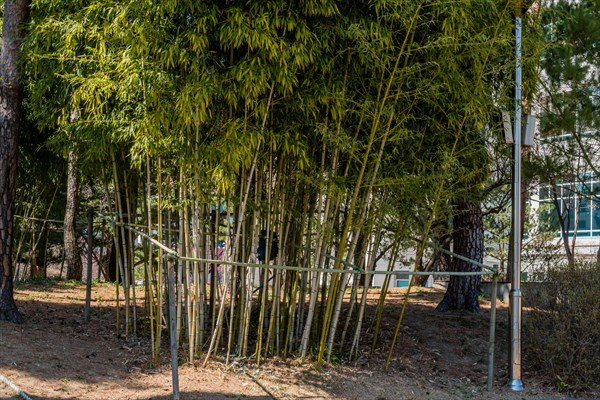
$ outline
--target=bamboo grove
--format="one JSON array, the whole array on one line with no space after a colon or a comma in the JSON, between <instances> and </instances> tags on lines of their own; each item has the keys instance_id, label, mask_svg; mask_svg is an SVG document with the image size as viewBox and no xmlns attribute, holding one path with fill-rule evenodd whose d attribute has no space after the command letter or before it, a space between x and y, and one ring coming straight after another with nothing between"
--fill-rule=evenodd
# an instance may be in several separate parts
<instances>
[{"instance_id":1,"label":"bamboo grove","mask_svg":"<svg viewBox=\"0 0 600 400\"><path fill-rule=\"evenodd\" d=\"M49 134L49 145L63 154L76 153L78 170L102 183L108 199L99 211L113 220L117 291L124 312L118 312L117 328L129 335L149 335L156 360L166 333L167 309L166 272L170 252L176 252L176 306L178 343L187 349L189 360L220 354L229 362L234 357L254 358L258 364L265 357L316 356L320 364L338 352L356 358L364 338L369 280L356 274L327 272L333 270L371 271L384 253L394 262L407 247L417 247L416 269L422 257L434 222L448 217L458 195L478 192L488 173L490 144L498 141L499 109L513 90L506 82L511 75L511 2L502 1L335 1L331 0L275 1L87 1L34 0L24 48L28 115L40 131ZM284 265L298 268L254 268L252 264ZM378 304L377 322L385 303L385 289ZM370 346L377 349L377 332Z\"/></svg>"}]
</instances>

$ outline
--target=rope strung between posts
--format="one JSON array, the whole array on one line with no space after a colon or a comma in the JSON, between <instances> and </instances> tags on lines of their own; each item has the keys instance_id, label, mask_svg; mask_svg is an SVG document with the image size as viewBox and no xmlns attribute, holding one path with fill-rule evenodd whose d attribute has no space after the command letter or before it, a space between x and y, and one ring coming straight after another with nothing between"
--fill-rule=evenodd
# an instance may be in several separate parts
<instances>
[{"instance_id":1,"label":"rope strung between posts","mask_svg":"<svg viewBox=\"0 0 600 400\"><path fill-rule=\"evenodd\" d=\"M1 374L0 375L0 380L12 389L20 396L24 399L27 400L32 400L29 396L7 378Z\"/></svg>"},{"instance_id":2,"label":"rope strung between posts","mask_svg":"<svg viewBox=\"0 0 600 400\"><path fill-rule=\"evenodd\" d=\"M366 270L357 267L352 269L335 269L304 267L296 266L276 265L230 261L180 256L177 252L145 233L128 225L126 223L109 220L111 224L123 227L145 238L166 252L162 257L174 258L178 260L196 262L236 266L261 268L266 269L284 270L306 272L343 273L373 275L395 275L400 271L386 271ZM470 271L466 272L458 271L401 271L403 274L412 275L418 275L459 276L494 275L497 268L478 263L465 257L456 255L458 257L466 261L484 267L489 270L480 272Z\"/></svg>"},{"instance_id":3,"label":"rope strung between posts","mask_svg":"<svg viewBox=\"0 0 600 400\"><path fill-rule=\"evenodd\" d=\"M437 251L450 255L464 261L480 267L482 271L386 271L366 270L345 261L341 264L352 269L340 268L332 268L334 269L251 263L180 256L176 251L170 248L146 233L126 223L118 221L114 218L101 216L113 226L119 226L132 232L144 238L164 251L162 257L170 259L169 274L169 290L173 290L173 266L174 260L235 266L289 271L335 273L375 275L394 275L400 273L413 276L411 280L411 287L415 275L471 276L492 276L493 282L490 322L490 338L488 350L488 372L487 387L491 392L493 385L493 371L496 313L495 291L499 274L499 269L468 258L440 247L434 244L426 243L426 245ZM406 300L400 318L396 331L398 332L406 304ZM176 374L178 364L174 360L172 364L173 373ZM386 365L386 372L389 365L392 349ZM172 357L176 357L176 350L172 349ZM410 238L416 242L423 243L419 239ZM171 326L175 320L170 319ZM176 378L174 374L174 383Z\"/></svg>"},{"instance_id":4,"label":"rope strung between posts","mask_svg":"<svg viewBox=\"0 0 600 400\"><path fill-rule=\"evenodd\" d=\"M491 276L498 273L498 267L488 265L455 253L434 244L429 243L425 244L437 251L447 254L487 270L479 272L473 271L461 272L463 271L410 271L406 270L398 271L367 271L360 267L348 262L342 260L343 264L352 267L352 269L334 269L292 266L249 263L222 260L218 260L180 256L177 252L135 227L142 227L141 225L121 222L116 220L116 216L99 214L99 216L106 220L113 225L121 226L139 235L144 237L167 253L162 257L172 257L184 261L222 264L226 265L276 269L305 272L319 272L344 273L374 275L394 275L400 272L407 275L440 276L474 276L478 275L487 276ZM419 239L412 237L410 239L417 242L422 242ZM329 258L336 259L333 255L324 255Z\"/></svg>"}]
</instances>

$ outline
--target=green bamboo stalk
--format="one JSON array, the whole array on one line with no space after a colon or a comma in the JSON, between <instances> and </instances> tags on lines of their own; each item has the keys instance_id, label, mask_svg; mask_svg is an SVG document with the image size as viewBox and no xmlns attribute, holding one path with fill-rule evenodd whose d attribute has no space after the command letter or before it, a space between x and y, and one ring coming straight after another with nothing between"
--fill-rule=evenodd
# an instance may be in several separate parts
<instances>
[{"instance_id":1,"label":"green bamboo stalk","mask_svg":"<svg viewBox=\"0 0 600 400\"><path fill-rule=\"evenodd\" d=\"M133 331L133 336L137 338L137 307L135 287L135 274L134 268L135 264L134 260L133 237L132 232L128 231L129 242L133 249L127 254L128 258L127 269L127 278L128 286L131 286L132 305L131 309L132 313ZM126 198L128 217L128 223L135 223L135 216L131 209L130 193L127 174L124 171L124 187ZM134 282L128 282L131 273Z\"/></svg>"},{"instance_id":2,"label":"green bamboo stalk","mask_svg":"<svg viewBox=\"0 0 600 400\"><path fill-rule=\"evenodd\" d=\"M199 328L199 305L198 303L200 286L198 281L199 277L199 266L197 261L193 261L190 265L190 270L186 279L188 283L188 304L190 316L189 319L189 357L191 363L195 359L195 355L197 351L197 336ZM195 257L199 257L199 248L200 242L197 230L198 225L197 212L197 204L195 198L191 204L191 243L195 243L191 247L191 254ZM193 198L193 192L190 188L190 198Z\"/></svg>"},{"instance_id":3,"label":"green bamboo stalk","mask_svg":"<svg viewBox=\"0 0 600 400\"><path fill-rule=\"evenodd\" d=\"M117 250L117 269L122 268L121 273L123 285L125 304L125 336L129 337L130 321L130 310L128 272L127 266L128 260L125 254L121 261L120 248L121 244L125 250L126 246L125 236L126 234L125 230L122 226L118 229L122 232L119 236L121 243L117 242L116 248ZM116 202L120 220L123 221L123 209L119 192L118 174L117 172L116 161L113 153L111 153L112 161L115 190Z\"/></svg>"},{"instance_id":4,"label":"green bamboo stalk","mask_svg":"<svg viewBox=\"0 0 600 400\"><path fill-rule=\"evenodd\" d=\"M386 296L388 291L391 275L386 275L383 283L378 303L376 316L373 337L371 348L370 355L373 355L378 340L379 332L384 305ZM389 272L393 271L394 266L395 266L400 246L400 238L398 233L397 233L394 240L391 251L391 258L387 270Z\"/></svg>"},{"instance_id":5,"label":"green bamboo stalk","mask_svg":"<svg viewBox=\"0 0 600 400\"><path fill-rule=\"evenodd\" d=\"M269 154L269 171L267 191L267 208L268 212L267 217L267 227L265 253L265 263L270 264L270 256L274 230L272 217L273 211L276 215L276 204L273 206L273 198L277 196L277 192L273 197L273 152L271 146ZM267 336L265 344L265 357L267 357L269 351L271 350L272 333L274 328L274 320L276 316L277 288L276 278L273 281L271 309L271 313L268 322ZM267 269L265 276L267 279L266 284L268 287L268 271ZM276 275L278 271L274 270L272 274ZM265 315L267 315L267 309L265 309Z\"/></svg>"},{"instance_id":6,"label":"green bamboo stalk","mask_svg":"<svg viewBox=\"0 0 600 400\"><path fill-rule=\"evenodd\" d=\"M381 143L370 182L363 201L364 204L361 219L366 220L366 216L369 205L369 203L373 203L372 196L373 185L378 174L378 170L380 166L386 141L389 134L393 115L392 113L389 119L383 139ZM366 276L359 310L358 321L350 353L352 356L352 350L355 349L358 353L358 346L366 302L368 291L370 284L370 276ZM375 259L378 247L381 241L381 232L383 221L382 214L377 219L379 220L379 224L377 236L375 243L375 247L371 253L371 259L372 261L367 264L367 271L374 268ZM384 213L380 209L379 213Z\"/></svg>"},{"instance_id":7,"label":"green bamboo stalk","mask_svg":"<svg viewBox=\"0 0 600 400\"><path fill-rule=\"evenodd\" d=\"M413 34L412 32L418 18L422 4L419 4L414 15L411 19L409 28L400 49L394 66L390 72L385 89L381 95L384 80L382 78L382 83L377 101L378 106L371 129L367 146L365 150L360 171L357 180L354 193L348 208L348 217L341 238L337 254L337 258L335 268L341 268L341 260L345 252L346 244L346 238L352 225L353 215L360 191L373 144L375 140L376 134L379 130L380 119L388 100L392 85L402 57L405 56L405 51ZM331 321L331 316L333 311L336 291L338 287L339 276L335 275L331 287L329 299L325 313L326 317L324 321L324 328L321 340L317 364L317 368L320 369L323 363L323 356L326 345L327 334ZM389 133L389 128L382 142L382 148L385 143L385 139ZM382 75L387 71L383 70ZM373 176L372 182L376 176Z\"/></svg>"},{"instance_id":8,"label":"green bamboo stalk","mask_svg":"<svg viewBox=\"0 0 600 400\"><path fill-rule=\"evenodd\" d=\"M256 268L248 268L247 279L248 284L247 287L247 298L245 314L244 331L242 350L242 357L247 357L248 338L252 305L253 299L252 294L256 272ZM248 258L249 261L254 260L256 256L253 250L257 248L258 242L259 231L258 216L258 211L255 209L253 213L251 237L251 252ZM259 184L258 179L256 179L254 187L255 197L257 201L257 205L260 201L260 191L258 190Z\"/></svg>"},{"instance_id":9,"label":"green bamboo stalk","mask_svg":"<svg viewBox=\"0 0 600 400\"><path fill-rule=\"evenodd\" d=\"M231 286L230 305L229 303L230 311L230 320L229 325L228 340L226 360L226 365L229 365L229 362L233 347L234 343L234 333L235 325L234 327L235 315L235 295L237 287L236 283L238 278L238 267L231 267L233 270L233 276L231 280Z\"/></svg>"},{"instance_id":10,"label":"green bamboo stalk","mask_svg":"<svg viewBox=\"0 0 600 400\"><path fill-rule=\"evenodd\" d=\"M192 309L193 295L192 286L190 281L191 271L191 264L193 263L187 260L184 263L184 277L182 277L183 283L183 294L185 302L186 320L186 335L188 346L188 354L190 362L193 362L194 358L194 345L193 326L194 322L192 318ZM185 251L184 255L188 255L195 256L192 251L190 236L190 223L189 206L187 202L184 205L183 217L184 225L183 229L184 237L183 250ZM185 190L186 200L189 200L189 190Z\"/></svg>"},{"instance_id":11,"label":"green bamboo stalk","mask_svg":"<svg viewBox=\"0 0 600 400\"><path fill-rule=\"evenodd\" d=\"M118 338L120 335L120 307L119 284L119 269L117 265L116 272L115 288L116 292L116 334ZM117 264L119 261L119 252L118 247L119 249L118 242L119 238L118 231L118 227L113 224L113 237L116 244L115 250L116 252Z\"/></svg>"},{"instance_id":12,"label":"green bamboo stalk","mask_svg":"<svg viewBox=\"0 0 600 400\"><path fill-rule=\"evenodd\" d=\"M199 352L199 347L203 344L204 338L205 316L205 285L203 264L194 261L194 297L192 315L192 329L190 335L190 349L191 355L190 360L192 360L195 354ZM194 252L195 257L199 257L202 252L202 236L200 231L201 215L201 209L199 204L200 184L200 177L198 172L198 168L192 168L194 172L194 197L191 192L189 197L193 198L192 225L192 234L194 238L195 247ZM194 126L195 133L194 152L195 165L200 165L200 153L199 149L200 143L200 129L198 115L198 107L195 108L196 118L196 122Z\"/></svg>"},{"instance_id":13,"label":"green bamboo stalk","mask_svg":"<svg viewBox=\"0 0 600 400\"><path fill-rule=\"evenodd\" d=\"M327 361L329 362L334 345L335 336L338 322L341 311L343 300L350 275L346 273L347 274L342 274L340 281L340 287L337 296L329 332L328 341ZM346 259L347 264L351 261L360 236L360 224L358 224L359 228L357 228L353 235L351 244L348 251L348 255ZM352 308L350 308L350 312L348 314L348 318L346 322L349 323L352 312ZM342 342L345 335L346 325L342 337ZM360 260L357 265L362 265L362 260Z\"/></svg>"},{"instance_id":14,"label":"green bamboo stalk","mask_svg":"<svg viewBox=\"0 0 600 400\"><path fill-rule=\"evenodd\" d=\"M198 316L195 326L194 350L195 354L199 354L200 348L204 345L207 322L206 308L207 302L207 294L206 290L207 286L207 275L206 264L203 262L197 262L195 266L194 284L197 295L195 302L195 309ZM199 180L196 172L196 196L194 200L194 215L195 221L193 227L196 232L196 253L198 257L201 254L205 256L207 252L206 247L207 236L203 233L201 228L204 220L203 213L204 208L199 203L198 192L199 194Z\"/></svg>"},{"instance_id":15,"label":"green bamboo stalk","mask_svg":"<svg viewBox=\"0 0 600 400\"><path fill-rule=\"evenodd\" d=\"M210 270L210 299L211 321L211 331L215 331L216 326L217 302L218 278L217 263L211 263L209 268ZM219 212L219 199L217 196L217 201L215 215L215 220L211 222L211 205L208 206L208 212L207 217L210 222L211 229L214 223L214 231L212 228L210 238L211 240L210 245L212 254L210 258L217 259L218 245L218 218L217 216Z\"/></svg>"},{"instance_id":16,"label":"green bamboo stalk","mask_svg":"<svg viewBox=\"0 0 600 400\"><path fill-rule=\"evenodd\" d=\"M225 312L226 299L229 289L229 285L225 285L224 289L217 319L209 347L204 360L203 367L206 367L208 360L215 348L221 334ZM223 280L226 281L229 279L229 272L232 267L223 265Z\"/></svg>"},{"instance_id":17,"label":"green bamboo stalk","mask_svg":"<svg viewBox=\"0 0 600 400\"><path fill-rule=\"evenodd\" d=\"M302 358L306 357L307 351L308 351L309 341L313 326L312 326L315 313L315 309L317 301L319 285L321 274L320 272L315 272L312 274L311 287L308 312L301 341L300 350ZM324 237L322 233L317 239L315 258L315 264L316 268L321 268L323 260L322 254L324 243ZM321 152L321 163L319 176L322 177L324 176L325 163L327 154L326 151L326 145L323 144ZM323 200L323 193L319 193L317 203L317 210L322 210ZM312 218L309 217L309 226L307 235L310 235L311 231L311 226L310 226ZM310 248L310 239L306 241ZM315 210L311 210L311 216L314 211Z\"/></svg>"},{"instance_id":18,"label":"green bamboo stalk","mask_svg":"<svg viewBox=\"0 0 600 400\"><path fill-rule=\"evenodd\" d=\"M257 334L256 352L255 361L257 366L260 365L261 358L262 338L262 334L265 316L267 305L268 283L268 269L265 269L261 271L262 273L262 280L261 287L262 285L261 296L261 303L259 317L259 322Z\"/></svg>"},{"instance_id":19,"label":"green bamboo stalk","mask_svg":"<svg viewBox=\"0 0 600 400\"><path fill-rule=\"evenodd\" d=\"M348 303L348 312L346 316L346 319L339 343L340 351L344 348L345 339L351 322L354 311L357 307L356 306L358 294L359 280L354 277L353 279L352 288L350 296Z\"/></svg>"},{"instance_id":20,"label":"green bamboo stalk","mask_svg":"<svg viewBox=\"0 0 600 400\"><path fill-rule=\"evenodd\" d=\"M259 294L260 301L259 316L259 320L256 337L257 337L255 349L255 363L260 366L262 344L263 328L267 304L268 288L268 279L269 269L260 269L259 276L260 287ZM264 178L264 174L257 174L257 183L256 187L257 199L256 203L259 204L263 193ZM268 259L268 244L267 242L266 256ZM259 228L256 233L259 234L260 230ZM265 259L264 264L268 263ZM257 221L261 220L260 216ZM269 191L268 195L270 195Z\"/></svg>"},{"instance_id":21,"label":"green bamboo stalk","mask_svg":"<svg viewBox=\"0 0 600 400\"><path fill-rule=\"evenodd\" d=\"M238 329L237 350L238 357L242 354L242 351L244 339L245 325L246 320L244 316L246 307L247 297L247 285L246 276L249 269L240 265L240 296L238 305L239 323ZM238 243L237 249L234 253L238 256L234 259L237 261L246 259L246 243L245 241L247 220L241 216L241 209L243 205L243 200L242 204L238 204L236 224L236 233L233 239L233 243ZM246 192L246 188L251 185L246 184L246 179L244 171L242 169L240 176L239 188L240 198L243 199Z\"/></svg>"},{"instance_id":22,"label":"green bamboo stalk","mask_svg":"<svg viewBox=\"0 0 600 400\"><path fill-rule=\"evenodd\" d=\"M99 282L101 278L101 274L104 269L104 245L107 239L106 238L106 220L102 218L101 235L101 242L99 248L99 265L97 277L97 278ZM45 247L47 250L48 246L48 235L46 238L46 243ZM108 280L108 276L105 276L106 280Z\"/></svg>"},{"instance_id":23,"label":"green bamboo stalk","mask_svg":"<svg viewBox=\"0 0 600 400\"><path fill-rule=\"evenodd\" d=\"M179 205L178 209L179 219L179 230L177 238L177 251L179 255L186 256L184 245L184 228L186 224L184 217L184 210L186 202L185 195L186 191L183 170L183 166L180 166L179 171ZM182 320L183 306L183 300L182 296L183 288L183 282L184 262L187 261L178 260L177 265L176 298L176 337L178 346L181 343L183 322Z\"/></svg>"},{"instance_id":24,"label":"green bamboo stalk","mask_svg":"<svg viewBox=\"0 0 600 400\"><path fill-rule=\"evenodd\" d=\"M294 339L294 333L292 329L294 322L295 311L296 301L296 296L298 292L298 282L300 278L300 273L298 270L295 274L295 278L293 282L293 286L290 299L289 306L289 313L288 321L283 349L283 360L286 361L287 357L288 349L291 353L292 344Z\"/></svg>"},{"instance_id":25,"label":"green bamboo stalk","mask_svg":"<svg viewBox=\"0 0 600 400\"><path fill-rule=\"evenodd\" d=\"M280 357L281 353L281 327L282 321L282 308L285 309L285 302L282 307L281 300L281 282L283 271L281 270L276 270L276 280L275 285L277 293L276 299L275 332L275 354ZM278 236L280 240L279 247L279 253L275 263L278 264L282 264L286 262L286 250L285 243L287 243L286 238L284 235L285 213L285 208L282 207L285 203L285 191L281 189L280 193L281 199L279 200L280 208L278 226L279 224L279 231ZM283 175L283 163L279 175ZM289 229L289 225L286 225L286 236ZM285 297L285 291L283 293Z\"/></svg>"},{"instance_id":26,"label":"green bamboo stalk","mask_svg":"<svg viewBox=\"0 0 600 400\"><path fill-rule=\"evenodd\" d=\"M230 304L229 302L230 312L229 325L228 340L226 361L226 365L228 365L234 343L233 344L234 339L236 315L235 311L236 307L236 298L237 288L238 272L239 268L236 266L232 266L232 273L230 297ZM227 221L227 231L229 235L231 231L231 224L230 211L229 206L231 201L229 197L226 199ZM227 254L227 251L223 251L224 258ZM231 238L229 238L227 242L231 243ZM234 260L238 260L235 257Z\"/></svg>"},{"instance_id":27,"label":"green bamboo stalk","mask_svg":"<svg viewBox=\"0 0 600 400\"><path fill-rule=\"evenodd\" d=\"M439 206L442 193L444 189L444 180L438 184L438 189L436 193L428 221L426 223L423 236L423 240L418 248L415 263L415 271L419 271L419 263L423 256L425 248L433 222L436 216L437 210ZM387 361L386 362L385 370L387 371L391 362L393 351L402 322L405 311L408 303L409 297L414 281L415 274L411 278L404 300L404 301L389 352ZM449 163L456 153L457 148L463 129L468 117L469 116L465 114L458 128L452 148L447 159L447 163ZM482 67L478 70L481 71L485 71L487 63L489 59L489 52L485 58ZM483 73L481 72L477 78L478 81L483 78Z\"/></svg>"},{"instance_id":28,"label":"green bamboo stalk","mask_svg":"<svg viewBox=\"0 0 600 400\"><path fill-rule=\"evenodd\" d=\"M160 347L162 330L163 308L162 310L164 300L163 291L163 272L162 267L163 251L159 246L158 250L157 269L157 282L156 287L157 291L156 318L156 331L155 340L156 356L155 363L157 366ZM162 242L163 238L162 225L163 227L162 204L162 162L161 158L158 158L157 163L157 229L158 241Z\"/></svg>"},{"instance_id":29,"label":"green bamboo stalk","mask_svg":"<svg viewBox=\"0 0 600 400\"><path fill-rule=\"evenodd\" d=\"M358 355L360 337L363 319L364 317L368 292L372 276L367 274L365 277L365 282L363 289L356 328L350 352L350 357ZM376 255L381 241L383 218L379 218L379 223L378 232L376 236L375 243L372 243L371 256L367 264L366 272L372 271L374 268Z\"/></svg>"}]
</instances>

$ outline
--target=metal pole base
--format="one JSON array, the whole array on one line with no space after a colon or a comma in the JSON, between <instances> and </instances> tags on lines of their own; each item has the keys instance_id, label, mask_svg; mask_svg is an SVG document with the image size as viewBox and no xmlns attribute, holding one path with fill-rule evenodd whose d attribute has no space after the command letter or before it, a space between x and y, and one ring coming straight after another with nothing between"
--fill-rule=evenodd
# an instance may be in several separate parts
<instances>
[{"instance_id":1,"label":"metal pole base","mask_svg":"<svg viewBox=\"0 0 600 400\"><path fill-rule=\"evenodd\" d=\"M524 388L521 379L511 379L509 382L509 386L511 390L518 392L520 392L524 390Z\"/></svg>"},{"instance_id":2,"label":"metal pole base","mask_svg":"<svg viewBox=\"0 0 600 400\"><path fill-rule=\"evenodd\" d=\"M513 284L512 289L510 292L510 321L511 325L510 334L510 353L509 376L509 386L514 391L523 391L523 385L521 379L521 292L518 286L520 282L513 277ZM514 271L514 273L519 271Z\"/></svg>"}]
</instances>

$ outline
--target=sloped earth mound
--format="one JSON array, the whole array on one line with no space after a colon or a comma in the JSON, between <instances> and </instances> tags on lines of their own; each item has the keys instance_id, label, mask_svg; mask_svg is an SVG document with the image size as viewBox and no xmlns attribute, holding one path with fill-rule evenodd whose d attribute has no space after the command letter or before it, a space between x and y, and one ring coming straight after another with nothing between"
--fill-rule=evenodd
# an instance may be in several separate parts
<instances>
[{"instance_id":1,"label":"sloped earth mound","mask_svg":"<svg viewBox=\"0 0 600 400\"><path fill-rule=\"evenodd\" d=\"M179 370L181 399L431 399L560 399L575 398L559 394L546 384L546 378L528 370L524 360L524 393L513 393L507 387L507 306L499 302L497 331L495 384L493 392L485 391L489 329L489 302L483 300L481 315L454 313L439 314L433 310L444 294L439 290L418 288L411 294L405 317L388 372L383 371L404 296L404 291L391 291L385 306L379 341L373 356L369 357L378 290L372 290L361 339L361 358L346 362L344 354L333 354L332 363L318 372L311 361L271 359L257 367L252 360L236 360L227 366L218 360L213 360L203 369L200 362L182 364ZM16 289L16 300L27 321L22 326L0 322L0 373L34 399L171 399L171 373L168 360L168 350L164 349L160 365L155 368L151 365L150 347L146 338L134 340L116 336L114 286L99 283L93 287L91 323L82 323L85 286L77 283L49 281L44 284L20 284ZM0 381L0 399L16 399L15 392ZM582 397L599 398L599 393L587 393ZM182 350L181 361L186 360Z\"/></svg>"}]
</instances>

